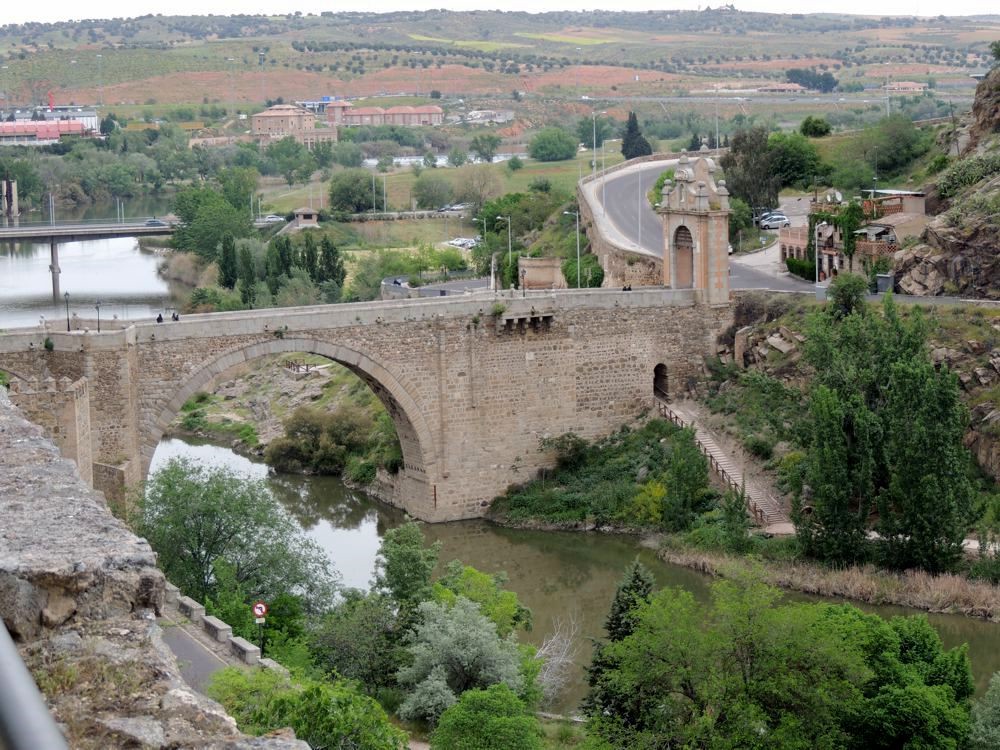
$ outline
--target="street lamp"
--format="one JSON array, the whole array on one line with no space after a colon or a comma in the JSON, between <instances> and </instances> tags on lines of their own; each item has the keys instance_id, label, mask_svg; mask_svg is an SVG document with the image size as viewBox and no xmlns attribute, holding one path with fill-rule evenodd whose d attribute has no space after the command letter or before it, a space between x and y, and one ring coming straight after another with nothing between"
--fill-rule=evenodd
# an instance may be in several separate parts
<instances>
[{"instance_id":1,"label":"street lamp","mask_svg":"<svg viewBox=\"0 0 1000 750\"><path fill-rule=\"evenodd\" d=\"M526 269L521 268L520 273L520 283L522 291L522 298L526 297L526 286L525 288Z\"/></svg>"},{"instance_id":2,"label":"street lamp","mask_svg":"<svg viewBox=\"0 0 1000 750\"><path fill-rule=\"evenodd\" d=\"M97 312L97 332L101 332L100 323L100 309L102 304L99 300L95 305L95 308Z\"/></svg>"},{"instance_id":3,"label":"street lamp","mask_svg":"<svg viewBox=\"0 0 1000 750\"><path fill-rule=\"evenodd\" d=\"M605 110L599 113L593 110L592 115L593 134L592 139L592 150L591 154L593 167L592 168L592 175L596 173L596 151L597 147L596 140L596 118L598 114L605 115ZM602 156L603 154L603 138L602 140Z\"/></svg>"},{"instance_id":4,"label":"street lamp","mask_svg":"<svg viewBox=\"0 0 1000 750\"><path fill-rule=\"evenodd\" d=\"M102 61L103 57L102 54L97 54L96 57L98 65L99 85L99 105L103 107L103 86L102 65Z\"/></svg>"},{"instance_id":5,"label":"street lamp","mask_svg":"<svg viewBox=\"0 0 1000 750\"><path fill-rule=\"evenodd\" d=\"M814 257L815 279L815 293L817 300L822 300L825 296L822 288L819 283L820 247L820 228L827 226L827 222L823 221L816 224L814 242Z\"/></svg>"},{"instance_id":6,"label":"street lamp","mask_svg":"<svg viewBox=\"0 0 1000 750\"><path fill-rule=\"evenodd\" d=\"M71 331L70 323L69 304L69 299L70 295L68 291L63 294L64 298L66 311L67 333Z\"/></svg>"},{"instance_id":7,"label":"street lamp","mask_svg":"<svg viewBox=\"0 0 1000 750\"><path fill-rule=\"evenodd\" d=\"M495 220L497 221L502 220L506 221L508 228L508 268L512 268L512 244L511 221L511 216L497 216Z\"/></svg>"},{"instance_id":8,"label":"street lamp","mask_svg":"<svg viewBox=\"0 0 1000 750\"><path fill-rule=\"evenodd\" d=\"M579 289L581 285L580 249L579 213L579 211L564 211L563 215L574 215L576 219L576 244L577 288Z\"/></svg>"}]
</instances>

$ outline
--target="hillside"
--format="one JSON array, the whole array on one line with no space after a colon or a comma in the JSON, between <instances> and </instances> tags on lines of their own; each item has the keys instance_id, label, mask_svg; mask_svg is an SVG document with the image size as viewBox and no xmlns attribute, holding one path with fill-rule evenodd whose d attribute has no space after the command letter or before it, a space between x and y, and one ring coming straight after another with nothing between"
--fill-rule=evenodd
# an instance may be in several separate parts
<instances>
[{"instance_id":1,"label":"hillside","mask_svg":"<svg viewBox=\"0 0 1000 750\"><path fill-rule=\"evenodd\" d=\"M904 292L929 296L948 294L979 298L1000 299L1000 265L996 251L1000 244L1000 67L996 67L977 87L973 108L954 133L945 134L962 155L948 166L928 189L929 195L938 206L938 215L927 227L920 243L897 253L895 264L899 286Z\"/></svg>"},{"instance_id":2,"label":"hillside","mask_svg":"<svg viewBox=\"0 0 1000 750\"><path fill-rule=\"evenodd\" d=\"M222 101L258 104L268 98L440 91L446 95L510 94L513 89L556 96L665 95L713 87L749 88L763 81L783 79L788 68L813 68L833 72L841 81L875 88L887 78L922 81L960 91L970 89L968 73L986 66L989 42L1000 36L1000 16L925 19L808 14L783 15L745 12L723 7L701 11L547 13L434 11L271 16L164 16L0 26L0 57L6 65L0 87L14 102L43 101L51 89L59 102L160 103Z\"/></svg>"}]
</instances>

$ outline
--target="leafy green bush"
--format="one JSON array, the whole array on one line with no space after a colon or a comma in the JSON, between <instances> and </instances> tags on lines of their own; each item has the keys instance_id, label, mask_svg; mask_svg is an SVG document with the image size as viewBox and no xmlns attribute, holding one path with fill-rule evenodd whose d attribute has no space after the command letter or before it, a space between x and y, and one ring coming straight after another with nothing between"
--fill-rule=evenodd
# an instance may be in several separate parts
<instances>
[{"instance_id":1,"label":"leafy green bush","mask_svg":"<svg viewBox=\"0 0 1000 750\"><path fill-rule=\"evenodd\" d=\"M764 460L769 460L773 457L774 444L765 438L755 434L751 434L744 437L742 441L742 445L751 455Z\"/></svg>"},{"instance_id":2,"label":"leafy green bush","mask_svg":"<svg viewBox=\"0 0 1000 750\"><path fill-rule=\"evenodd\" d=\"M341 748L364 748L368 750L404 750L408 744L406 735L391 724L384 710L372 699L362 694L350 683L344 681L322 682L307 680L293 681L271 670L245 671L237 668L227 667L214 675L208 690L209 695L220 702L235 719L241 730L251 735L259 735L288 726L293 728L297 738L314 747Z\"/></svg>"},{"instance_id":3,"label":"leafy green bush","mask_svg":"<svg viewBox=\"0 0 1000 750\"><path fill-rule=\"evenodd\" d=\"M792 257L788 257L785 262L789 272L808 281L814 281L816 277L816 270L815 263L811 260L803 260Z\"/></svg>"},{"instance_id":4,"label":"leafy green bush","mask_svg":"<svg viewBox=\"0 0 1000 750\"><path fill-rule=\"evenodd\" d=\"M463 693L459 701L443 713L430 741L432 750L543 750L541 727L537 719L529 713L525 705L510 688L501 683L491 686L484 690L470 690Z\"/></svg>"},{"instance_id":5,"label":"leafy green bush","mask_svg":"<svg viewBox=\"0 0 1000 750\"><path fill-rule=\"evenodd\" d=\"M547 127L538 133L529 143L528 152L531 157L539 161L561 161L573 158L577 150L577 141L574 135L558 127Z\"/></svg>"}]
</instances>

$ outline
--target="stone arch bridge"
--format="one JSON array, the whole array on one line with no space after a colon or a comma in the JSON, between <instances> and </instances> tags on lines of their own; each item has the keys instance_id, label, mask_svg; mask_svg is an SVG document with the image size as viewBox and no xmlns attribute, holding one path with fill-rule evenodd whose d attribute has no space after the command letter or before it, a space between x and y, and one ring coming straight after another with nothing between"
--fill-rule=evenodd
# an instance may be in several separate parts
<instances>
[{"instance_id":1,"label":"stone arch bridge","mask_svg":"<svg viewBox=\"0 0 1000 750\"><path fill-rule=\"evenodd\" d=\"M405 463L392 487L390 500L415 516L432 522L481 516L491 499L553 461L539 450L539 438L572 431L587 438L601 437L653 406L654 386L674 392L701 373L704 354L713 352L717 332L728 323L729 305L707 305L700 289L647 289L630 292L603 290L553 292L495 298L483 296L335 305L184 316L179 322L133 324L121 330L72 332L32 329L0 334L0 368L12 376L12 398L32 420L41 423L63 448L110 498L142 480L161 436L186 400L235 366L261 356L285 352L313 352L344 364L372 387L394 419Z\"/></svg>"}]
</instances>

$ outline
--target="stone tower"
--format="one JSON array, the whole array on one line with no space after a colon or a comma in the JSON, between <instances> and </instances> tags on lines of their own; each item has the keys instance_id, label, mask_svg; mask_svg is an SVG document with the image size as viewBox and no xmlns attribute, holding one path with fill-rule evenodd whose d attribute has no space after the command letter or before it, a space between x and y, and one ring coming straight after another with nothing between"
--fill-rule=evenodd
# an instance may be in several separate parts
<instances>
[{"instance_id":1,"label":"stone tower","mask_svg":"<svg viewBox=\"0 0 1000 750\"><path fill-rule=\"evenodd\" d=\"M694 289L702 292L701 301L711 305L729 304L728 222L730 211L729 194L722 179L717 185L713 176L716 170L715 161L703 157L691 162L686 155L680 157L673 180L664 182L661 200L657 212L662 216L664 232L663 282L666 287L678 289Z\"/></svg>"}]
</instances>

